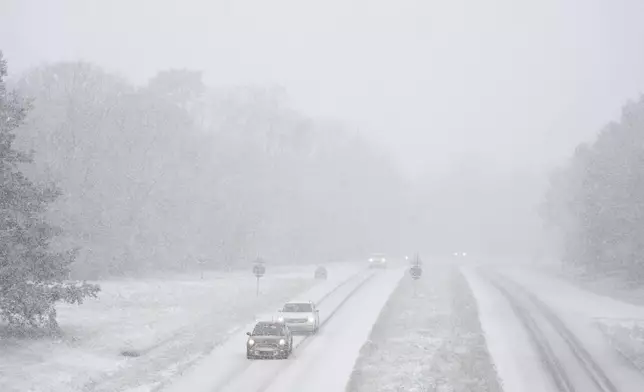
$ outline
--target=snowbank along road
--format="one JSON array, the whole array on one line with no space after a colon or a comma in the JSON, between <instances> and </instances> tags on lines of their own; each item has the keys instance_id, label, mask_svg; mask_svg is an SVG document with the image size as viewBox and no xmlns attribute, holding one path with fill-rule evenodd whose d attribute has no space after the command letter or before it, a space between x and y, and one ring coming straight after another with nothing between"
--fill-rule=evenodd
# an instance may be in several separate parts
<instances>
[{"instance_id":1,"label":"snowbank along road","mask_svg":"<svg viewBox=\"0 0 644 392\"><path fill-rule=\"evenodd\" d=\"M521 323L538 357L547 381L548 391L565 392L634 392L644 390L644 380L634 367L624 363L614 352L597 350L597 339L590 346L587 341L583 341L584 335L572 330L564 320L534 293L504 275L487 271L479 273L490 284L496 288L507 301L516 317Z\"/></svg>"},{"instance_id":2,"label":"snowbank along road","mask_svg":"<svg viewBox=\"0 0 644 392\"><path fill-rule=\"evenodd\" d=\"M262 392L275 391L301 391L304 385L307 391L344 391L360 348L368 336L381 309L404 273L401 268L383 271L363 271L342 282L329 282L313 288L309 293L297 297L301 299L311 299L319 305L321 326L317 335L294 335L294 352L288 360L261 360L249 361L246 357L246 334L255 325L251 323L237 333L189 372L166 387L162 391L226 391Z\"/></svg>"}]
</instances>

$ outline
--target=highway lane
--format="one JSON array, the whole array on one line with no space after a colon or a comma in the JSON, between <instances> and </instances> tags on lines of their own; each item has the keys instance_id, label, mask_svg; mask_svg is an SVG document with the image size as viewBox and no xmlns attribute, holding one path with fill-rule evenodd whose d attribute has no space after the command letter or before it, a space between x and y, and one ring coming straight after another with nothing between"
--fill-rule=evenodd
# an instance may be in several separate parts
<instances>
[{"instance_id":1,"label":"highway lane","mask_svg":"<svg viewBox=\"0 0 644 392\"><path fill-rule=\"evenodd\" d=\"M265 392L292 392L305 390L309 392L344 392L361 348L368 338L372 328L387 301L405 272L401 269L378 272L376 276L346 302L328 322L315 338L305 343L299 350L296 358L278 373L260 383L258 378L252 377L253 383L244 384L248 391Z\"/></svg>"},{"instance_id":2,"label":"highway lane","mask_svg":"<svg viewBox=\"0 0 644 392\"><path fill-rule=\"evenodd\" d=\"M246 359L245 342L247 337L245 333L253 327L254 323L246 325L232 333L231 338L201 361L192 369L161 390L166 391L246 391L261 390L262 385L286 368L292 363L297 362L309 343L325 333L328 324L346 305L350 299L381 281L383 275L391 278L392 273L399 279L403 273L401 269L396 272L386 272L364 270L342 281L332 280L319 285L308 293L297 297L302 300L308 298L319 303L320 316L322 327L317 336L295 336L294 343L296 347L291 358L287 360L250 361ZM253 380L251 386L243 385L249 380ZM264 317L272 317L273 313L264 315Z\"/></svg>"}]
</instances>

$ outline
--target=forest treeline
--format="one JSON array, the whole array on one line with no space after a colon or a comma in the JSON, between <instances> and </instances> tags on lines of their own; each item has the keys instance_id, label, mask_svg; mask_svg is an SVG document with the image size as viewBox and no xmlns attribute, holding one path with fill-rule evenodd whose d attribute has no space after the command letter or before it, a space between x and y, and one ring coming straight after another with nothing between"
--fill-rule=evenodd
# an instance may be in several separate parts
<instances>
[{"instance_id":1,"label":"forest treeline","mask_svg":"<svg viewBox=\"0 0 644 392\"><path fill-rule=\"evenodd\" d=\"M13 298L1 307L12 323L54 322L56 301L80 302L100 289L82 281L199 269L246 268L257 257L280 263L311 263L364 258L373 251L400 256L418 251L439 258L454 251L516 257L541 246L540 227L532 206L541 186L539 174L522 170L494 172L487 162L466 158L437 177L428 175L411 181L383 148L340 122L315 118L296 110L282 88L254 86L213 87L203 82L202 72L182 69L161 71L141 86L88 62L61 62L39 66L7 79L7 63L2 59L0 114L1 159L4 178L2 185L2 256L0 260L0 300Z\"/></svg>"},{"instance_id":2,"label":"forest treeline","mask_svg":"<svg viewBox=\"0 0 644 392\"><path fill-rule=\"evenodd\" d=\"M313 262L361 255L386 240L384 236L398 229L398 208L404 207L404 182L388 157L359 135L334 122L311 119L290 107L286 95L278 88L243 87L215 88L205 85L200 72L177 70L162 71L143 86L136 86L91 64L80 62L44 65L26 72L11 83L19 95L31 99L27 116L16 133L16 148L33 152L33 163L23 169L37 184L55 184L62 192L49 208L49 217L62 231L55 244L63 249L80 248L72 271L82 277L97 278L163 269L176 270L196 268L200 260L205 267L231 266L260 256L268 260Z\"/></svg>"},{"instance_id":3,"label":"forest treeline","mask_svg":"<svg viewBox=\"0 0 644 392\"><path fill-rule=\"evenodd\" d=\"M580 144L566 163L551 174L549 187L541 207L542 215L551 228L557 232L565 266L574 270L594 275L613 274L629 280L641 282L644 278L644 262L642 258L644 251L644 98L624 105L620 119L605 126L593 141Z\"/></svg>"}]
</instances>

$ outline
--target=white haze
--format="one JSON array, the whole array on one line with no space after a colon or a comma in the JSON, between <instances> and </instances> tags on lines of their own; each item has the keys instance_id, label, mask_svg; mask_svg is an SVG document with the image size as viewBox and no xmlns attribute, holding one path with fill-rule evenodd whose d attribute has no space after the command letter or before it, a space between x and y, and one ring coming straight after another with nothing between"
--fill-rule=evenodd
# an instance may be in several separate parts
<instances>
[{"instance_id":1,"label":"white haze","mask_svg":"<svg viewBox=\"0 0 644 392\"><path fill-rule=\"evenodd\" d=\"M291 104L308 115L336 120L382 144L392 155L407 177L415 180L410 197L414 202L408 229L406 245L420 248L422 239L436 235L454 246L503 248L511 239L537 243L541 225L534 208L541 199L547 171L571 154L577 143L592 138L602 125L618 116L621 105L644 89L644 52L640 50L644 35L644 3L638 0L598 1L573 0L567 1L458 0L454 1L403 0L399 1L368 0L315 2L299 0L127 0L98 1L82 0L0 0L0 43L14 75L44 62L83 59L142 84L162 69L179 68L203 70L207 85L276 85L285 88Z\"/></svg>"},{"instance_id":2,"label":"white haze","mask_svg":"<svg viewBox=\"0 0 644 392\"><path fill-rule=\"evenodd\" d=\"M644 360L644 209L644 0L0 0L0 319L0 392L35 390L80 391L324 391L425 390L533 392L547 391L551 380L566 390L644 391ZM288 313L274 310L289 300L313 301L318 309L291 326L310 328L311 336L275 337L273 355L287 361L255 361L265 338L250 334L259 319L289 321ZM265 275L254 268L259 258L265 261Z\"/></svg>"},{"instance_id":3,"label":"white haze","mask_svg":"<svg viewBox=\"0 0 644 392\"><path fill-rule=\"evenodd\" d=\"M588 138L604 123L617 116L619 107L643 89L644 52L640 51L644 28L640 21L644 6L639 0L597 1L528 1L490 0L426 1L422 0L378 1L226 0L136 0L88 1L2 0L0 12L0 43L15 72L44 61L85 59L143 82L161 69L183 67L206 70L206 80L218 84L278 84L285 87L294 102L308 113L342 119L390 146L409 173L416 173L448 163L456 157L475 150L503 165L519 166L548 164L567 155L579 140Z\"/></svg>"}]
</instances>

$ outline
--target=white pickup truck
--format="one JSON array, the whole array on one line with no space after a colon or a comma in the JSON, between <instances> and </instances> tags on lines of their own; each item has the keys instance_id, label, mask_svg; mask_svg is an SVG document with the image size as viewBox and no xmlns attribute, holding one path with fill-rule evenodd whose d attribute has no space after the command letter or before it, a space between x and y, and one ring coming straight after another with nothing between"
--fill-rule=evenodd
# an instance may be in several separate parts
<instances>
[{"instance_id":1,"label":"white pickup truck","mask_svg":"<svg viewBox=\"0 0 644 392\"><path fill-rule=\"evenodd\" d=\"M309 301L293 301L285 304L283 308L278 310L279 314L278 321L285 323L291 332L298 332L317 333L320 325L319 316L319 311L313 302Z\"/></svg>"}]
</instances>

